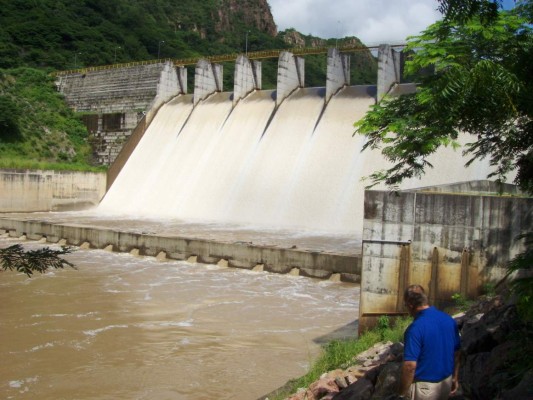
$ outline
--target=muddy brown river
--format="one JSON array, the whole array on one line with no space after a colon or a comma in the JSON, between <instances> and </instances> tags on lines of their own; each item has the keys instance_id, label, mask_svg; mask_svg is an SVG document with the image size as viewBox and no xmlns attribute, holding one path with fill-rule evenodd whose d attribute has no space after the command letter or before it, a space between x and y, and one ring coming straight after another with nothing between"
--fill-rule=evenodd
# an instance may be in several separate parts
<instances>
[{"instance_id":1,"label":"muddy brown river","mask_svg":"<svg viewBox=\"0 0 533 400\"><path fill-rule=\"evenodd\" d=\"M30 278L14 272L0 272L0 396L5 399L33 399L46 400L71 399L222 400L254 400L282 385L289 379L303 375L320 351L320 344L335 338L356 335L359 295L358 285L261 272L222 268L212 265L195 264L93 250L78 249L67 258L79 268L60 270ZM19 241L2 237L0 248ZM43 245L35 242L22 242L29 250Z\"/></svg>"}]
</instances>

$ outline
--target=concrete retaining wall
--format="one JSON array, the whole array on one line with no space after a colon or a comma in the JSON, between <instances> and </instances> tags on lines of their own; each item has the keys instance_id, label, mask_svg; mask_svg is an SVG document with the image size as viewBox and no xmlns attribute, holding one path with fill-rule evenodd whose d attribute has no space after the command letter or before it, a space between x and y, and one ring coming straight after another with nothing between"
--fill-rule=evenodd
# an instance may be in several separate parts
<instances>
[{"instance_id":1,"label":"concrete retaining wall","mask_svg":"<svg viewBox=\"0 0 533 400\"><path fill-rule=\"evenodd\" d=\"M94 207L99 203L106 191L106 173L28 170L0 170L0 212L26 212L79 210Z\"/></svg>"},{"instance_id":2,"label":"concrete retaining wall","mask_svg":"<svg viewBox=\"0 0 533 400\"><path fill-rule=\"evenodd\" d=\"M477 296L484 283L495 283L504 276L506 263L523 249L523 242L515 240L518 235L531 229L533 225L533 198L487 195L492 186L477 183L475 193L452 193L459 188L473 186L468 184L448 186L448 193L438 193L447 189L443 187L422 192L402 192L398 195L389 192L369 191L365 192L365 210L363 240L363 268L361 286L360 325L362 329L373 324L377 316L384 314L392 315L404 313L402 297L403 291L409 284L418 283L427 289L431 304L442 305L450 303L452 294L460 293L465 297Z\"/></svg>"},{"instance_id":3,"label":"concrete retaining wall","mask_svg":"<svg viewBox=\"0 0 533 400\"><path fill-rule=\"evenodd\" d=\"M111 248L116 251L166 258L214 264L238 268L261 270L278 273L287 273L322 279L336 279L349 282L359 282L361 271L361 257L351 256L254 245L240 242L234 243L222 242L166 236L122 232L109 229L72 225L59 225L38 221L23 221L5 217L0 219L0 233L7 232L12 237L26 236L28 239L37 240L44 238L49 242L56 243L63 239L65 244L95 248Z\"/></svg>"}]
</instances>

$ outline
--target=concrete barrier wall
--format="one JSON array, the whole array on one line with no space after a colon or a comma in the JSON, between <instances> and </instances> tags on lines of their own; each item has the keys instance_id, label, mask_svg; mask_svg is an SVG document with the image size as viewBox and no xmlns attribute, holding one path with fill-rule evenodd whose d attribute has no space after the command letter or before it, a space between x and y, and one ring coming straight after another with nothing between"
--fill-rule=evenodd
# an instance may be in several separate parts
<instances>
[{"instance_id":1,"label":"concrete barrier wall","mask_svg":"<svg viewBox=\"0 0 533 400\"><path fill-rule=\"evenodd\" d=\"M477 296L484 283L495 283L505 276L506 263L523 249L523 242L515 240L518 235L531 229L533 225L533 198L503 196L474 193L438 193L446 189L442 187L435 191L394 193L368 190L365 194L365 210L363 240L360 322L361 329L372 325L377 317L383 314L392 315L404 313L402 298L403 291L408 284L418 283L425 287L432 303L438 305L450 303L452 294L460 293L465 297ZM490 192L491 188L488 183L484 188L476 186L476 191ZM456 185L455 190L462 185Z\"/></svg>"},{"instance_id":2,"label":"concrete barrier wall","mask_svg":"<svg viewBox=\"0 0 533 400\"><path fill-rule=\"evenodd\" d=\"M110 229L87 227L76 225L60 225L39 221L26 221L2 217L0 221L0 233L7 232L12 237L26 236L28 239L39 240L45 237L48 242L56 243L63 239L65 244L95 248L111 248L116 251L181 260L222 265L237 268L261 270L277 273L286 273L322 279L334 278L346 282L360 282L361 258L357 256L350 256L337 254L313 252L293 249L255 245L239 242L233 243L184 238L169 236L161 236L115 231Z\"/></svg>"},{"instance_id":3,"label":"concrete barrier wall","mask_svg":"<svg viewBox=\"0 0 533 400\"><path fill-rule=\"evenodd\" d=\"M94 207L99 203L106 191L106 173L28 170L0 170L0 212L26 212L79 210Z\"/></svg>"}]
</instances>

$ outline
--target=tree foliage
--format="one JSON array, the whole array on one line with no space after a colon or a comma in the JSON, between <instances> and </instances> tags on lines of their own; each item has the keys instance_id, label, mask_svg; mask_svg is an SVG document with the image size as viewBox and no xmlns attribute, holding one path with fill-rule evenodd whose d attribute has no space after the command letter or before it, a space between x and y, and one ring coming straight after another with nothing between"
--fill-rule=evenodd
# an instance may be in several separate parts
<instances>
[{"instance_id":1,"label":"tree foliage","mask_svg":"<svg viewBox=\"0 0 533 400\"><path fill-rule=\"evenodd\" d=\"M88 134L87 130L79 118L65 103L63 97L56 90L53 79L45 71L32 68L20 68L0 71L0 168L16 168L12 161L28 160L33 163L40 162L55 163L59 162L88 167L91 162L92 151L88 142Z\"/></svg>"},{"instance_id":2,"label":"tree foliage","mask_svg":"<svg viewBox=\"0 0 533 400\"><path fill-rule=\"evenodd\" d=\"M30 278L34 272L44 273L51 268L58 269L68 266L75 269L73 264L59 256L73 252L71 248L63 246L60 250L54 250L46 247L36 250L25 251L19 243L6 248L0 249L0 269L22 272Z\"/></svg>"},{"instance_id":3,"label":"tree foliage","mask_svg":"<svg viewBox=\"0 0 533 400\"><path fill-rule=\"evenodd\" d=\"M460 10L452 7L447 18L432 25L418 36L409 38L406 51L413 55L406 64L406 73L414 75L423 68L432 67L435 73L421 78L416 93L395 98L386 98L378 104L360 121L356 123L356 131L368 137L364 148L382 149L383 156L394 164L387 170L377 171L371 175L374 184L383 182L394 188L404 179L422 175L431 165L426 159L442 146L458 146L457 139L460 132L467 132L473 139L462 151L469 159L467 165L478 159L488 158L495 171L488 176L503 181L511 171L517 170L515 182L523 189L533 193L533 82L531 78L533 74L533 36L526 10L530 8L531 1L523 1L514 11L501 11L493 21L472 14L472 8ZM471 3L495 3L474 0ZM453 5L453 1L440 3Z\"/></svg>"},{"instance_id":4,"label":"tree foliage","mask_svg":"<svg viewBox=\"0 0 533 400\"><path fill-rule=\"evenodd\" d=\"M516 239L524 241L525 250L512 259L509 263L507 271L508 271L508 275L515 274L514 278L510 284L511 291L517 296L517 305L519 311L525 320L533 323L533 232L528 232L521 235Z\"/></svg>"}]
</instances>

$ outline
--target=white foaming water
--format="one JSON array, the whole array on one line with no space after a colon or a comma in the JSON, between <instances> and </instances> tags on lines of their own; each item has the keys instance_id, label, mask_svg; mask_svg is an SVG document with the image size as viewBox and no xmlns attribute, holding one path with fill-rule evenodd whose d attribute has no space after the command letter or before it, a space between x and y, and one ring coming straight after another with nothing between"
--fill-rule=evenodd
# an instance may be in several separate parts
<instances>
[{"instance_id":1,"label":"white foaming water","mask_svg":"<svg viewBox=\"0 0 533 400\"><path fill-rule=\"evenodd\" d=\"M365 137L354 135L353 123L362 118L374 100L369 94L367 85L344 88L324 106L323 89L298 89L275 110L274 91L256 91L233 108L229 93L218 93L197 105L192 112L191 96L181 96L162 107L137 148L97 210L99 215L128 215L144 218L163 218L181 221L244 225L263 228L290 229L311 232L350 234L360 237L363 220L364 183L361 178L388 166L378 151L361 151ZM487 160L465 169L461 150L442 149L429 161L436 167L420 179L412 179L403 184L403 189L486 178L490 170Z\"/></svg>"}]
</instances>

